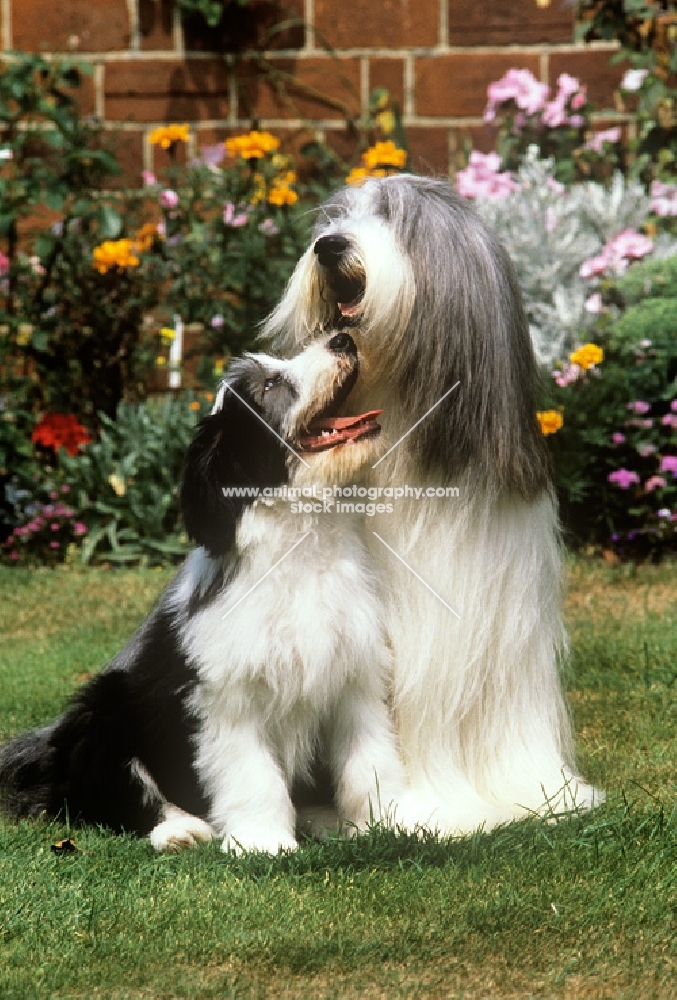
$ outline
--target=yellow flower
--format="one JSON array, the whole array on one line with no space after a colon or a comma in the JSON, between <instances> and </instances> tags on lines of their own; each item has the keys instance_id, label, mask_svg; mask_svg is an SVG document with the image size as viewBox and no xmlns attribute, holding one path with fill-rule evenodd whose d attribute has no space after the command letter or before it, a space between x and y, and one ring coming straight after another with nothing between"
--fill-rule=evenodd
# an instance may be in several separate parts
<instances>
[{"instance_id":1,"label":"yellow flower","mask_svg":"<svg viewBox=\"0 0 677 1000\"><path fill-rule=\"evenodd\" d=\"M121 497L125 495L126 489L126 485L124 480L119 474L114 473L109 476L108 481L117 496Z\"/></svg>"},{"instance_id":2,"label":"yellow flower","mask_svg":"<svg viewBox=\"0 0 677 1000\"><path fill-rule=\"evenodd\" d=\"M252 131L247 134L226 140L224 144L229 156L239 156L245 160L259 159L270 153L275 152L279 146L279 139L267 132Z\"/></svg>"},{"instance_id":3,"label":"yellow flower","mask_svg":"<svg viewBox=\"0 0 677 1000\"><path fill-rule=\"evenodd\" d=\"M165 357L160 355L161 356L157 356L156 361L156 365L161 367L165 365L166 363L166 359Z\"/></svg>"},{"instance_id":4,"label":"yellow flower","mask_svg":"<svg viewBox=\"0 0 677 1000\"><path fill-rule=\"evenodd\" d=\"M353 186L358 186L362 184L371 176L371 172L366 167L356 167L351 170L346 179L346 184Z\"/></svg>"},{"instance_id":5,"label":"yellow flower","mask_svg":"<svg viewBox=\"0 0 677 1000\"><path fill-rule=\"evenodd\" d=\"M252 177L252 181L254 189L250 199L250 204L255 205L260 203L266 196L266 186L265 179L261 173L255 173Z\"/></svg>"},{"instance_id":6,"label":"yellow flower","mask_svg":"<svg viewBox=\"0 0 677 1000\"><path fill-rule=\"evenodd\" d=\"M150 222L143 225L136 233L135 242L137 252L145 252L151 249L154 242L160 235L155 223Z\"/></svg>"},{"instance_id":7,"label":"yellow flower","mask_svg":"<svg viewBox=\"0 0 677 1000\"><path fill-rule=\"evenodd\" d=\"M162 149L167 149L174 143L178 141L188 142L191 127L187 124L160 127L152 131L149 136L150 143L154 145L160 145Z\"/></svg>"},{"instance_id":8,"label":"yellow flower","mask_svg":"<svg viewBox=\"0 0 677 1000\"><path fill-rule=\"evenodd\" d=\"M406 151L398 148L392 140L388 140L384 142L378 142L367 150L362 156L362 160L367 169L372 170L378 167L392 167L401 168L405 166L407 157Z\"/></svg>"},{"instance_id":9,"label":"yellow flower","mask_svg":"<svg viewBox=\"0 0 677 1000\"><path fill-rule=\"evenodd\" d=\"M122 268L139 266L139 259L135 254L137 247L131 239L122 239L117 241L106 241L94 248L93 253L94 260L93 265L102 274L107 272L110 268L117 267Z\"/></svg>"},{"instance_id":10,"label":"yellow flower","mask_svg":"<svg viewBox=\"0 0 677 1000\"><path fill-rule=\"evenodd\" d=\"M296 182L296 174L294 170L285 169L273 179L267 199L270 204L278 206L294 204L298 199L298 194L289 187Z\"/></svg>"},{"instance_id":11,"label":"yellow flower","mask_svg":"<svg viewBox=\"0 0 677 1000\"><path fill-rule=\"evenodd\" d=\"M225 363L223 359L217 359L214 363L213 369L214 375L219 375L223 374Z\"/></svg>"},{"instance_id":12,"label":"yellow flower","mask_svg":"<svg viewBox=\"0 0 677 1000\"><path fill-rule=\"evenodd\" d=\"M21 323L18 327L16 338L16 344L21 347L26 346L31 342L33 330L32 324L28 323Z\"/></svg>"},{"instance_id":13,"label":"yellow flower","mask_svg":"<svg viewBox=\"0 0 677 1000\"><path fill-rule=\"evenodd\" d=\"M592 343L589 343L582 346L570 355L570 361L585 370L602 362L604 358L604 353L602 348Z\"/></svg>"},{"instance_id":14,"label":"yellow flower","mask_svg":"<svg viewBox=\"0 0 677 1000\"><path fill-rule=\"evenodd\" d=\"M162 339L169 341L174 340L176 335L175 331L171 328L163 327L160 331L160 335Z\"/></svg>"},{"instance_id":15,"label":"yellow flower","mask_svg":"<svg viewBox=\"0 0 677 1000\"><path fill-rule=\"evenodd\" d=\"M555 433L563 426L563 417L560 411L555 410L537 411L537 416L542 434L547 435Z\"/></svg>"}]
</instances>

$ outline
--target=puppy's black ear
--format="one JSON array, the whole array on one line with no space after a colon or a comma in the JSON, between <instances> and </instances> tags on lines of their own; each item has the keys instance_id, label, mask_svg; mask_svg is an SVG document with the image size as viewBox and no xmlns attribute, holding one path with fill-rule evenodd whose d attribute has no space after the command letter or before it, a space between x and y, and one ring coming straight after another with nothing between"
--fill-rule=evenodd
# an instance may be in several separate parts
<instances>
[{"instance_id":1,"label":"puppy's black ear","mask_svg":"<svg viewBox=\"0 0 677 1000\"><path fill-rule=\"evenodd\" d=\"M254 401L246 397L244 388L238 384L233 391L226 387L222 393L222 407L201 421L186 454L180 496L184 524L191 539L206 548L212 557L224 555L233 547L238 519L244 510L264 488L278 486L286 482L286 449L269 427L251 411L257 409ZM243 496L229 496L223 491L242 490Z\"/></svg>"}]
</instances>

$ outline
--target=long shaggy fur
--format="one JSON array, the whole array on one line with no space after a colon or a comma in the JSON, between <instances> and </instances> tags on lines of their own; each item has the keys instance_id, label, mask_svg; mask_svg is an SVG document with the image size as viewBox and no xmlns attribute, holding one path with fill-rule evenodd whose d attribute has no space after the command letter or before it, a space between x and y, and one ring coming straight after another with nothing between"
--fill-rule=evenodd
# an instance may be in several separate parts
<instances>
[{"instance_id":1,"label":"long shaggy fur","mask_svg":"<svg viewBox=\"0 0 677 1000\"><path fill-rule=\"evenodd\" d=\"M557 518L544 443L535 417L535 363L515 273L502 246L463 199L443 181L401 175L342 190L322 207L310 247L299 263L284 296L265 325L263 333L287 354L339 322L350 328L360 351L362 369L350 402L384 408L382 423L392 443L418 425L371 474L373 484L458 485L460 500L425 499L373 520L372 553L389 577L386 624L393 651L393 710L398 737L412 791L404 818L453 833L496 824L529 813L592 806L602 796L579 777L574 762L570 722L561 691L557 662L567 646L560 610L561 562ZM432 587L443 601L430 593L412 571ZM381 538L408 564L396 560Z\"/></svg>"}]
</instances>

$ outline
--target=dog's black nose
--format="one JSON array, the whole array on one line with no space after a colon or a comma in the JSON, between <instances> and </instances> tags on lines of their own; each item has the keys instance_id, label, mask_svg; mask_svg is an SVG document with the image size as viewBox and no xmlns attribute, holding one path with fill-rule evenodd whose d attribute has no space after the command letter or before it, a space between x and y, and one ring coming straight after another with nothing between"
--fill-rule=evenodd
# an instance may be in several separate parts
<instances>
[{"instance_id":1,"label":"dog's black nose","mask_svg":"<svg viewBox=\"0 0 677 1000\"><path fill-rule=\"evenodd\" d=\"M348 354L352 354L357 355L357 347L352 337L344 331L335 335L328 343L328 347L333 353Z\"/></svg>"},{"instance_id":2,"label":"dog's black nose","mask_svg":"<svg viewBox=\"0 0 677 1000\"><path fill-rule=\"evenodd\" d=\"M314 248L314 252L317 256L320 263L323 267L328 267L337 263L337 262L345 252L349 244L348 238L338 235L330 235L319 238L315 243Z\"/></svg>"}]
</instances>

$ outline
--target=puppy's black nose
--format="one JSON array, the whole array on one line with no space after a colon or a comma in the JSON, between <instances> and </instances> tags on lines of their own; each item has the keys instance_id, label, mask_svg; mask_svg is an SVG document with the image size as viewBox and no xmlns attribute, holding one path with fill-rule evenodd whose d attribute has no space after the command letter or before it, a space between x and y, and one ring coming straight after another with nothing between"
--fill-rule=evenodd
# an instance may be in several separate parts
<instances>
[{"instance_id":1,"label":"puppy's black nose","mask_svg":"<svg viewBox=\"0 0 677 1000\"><path fill-rule=\"evenodd\" d=\"M357 355L357 347L352 337L344 331L335 335L328 343L328 348L333 352L339 354L352 354Z\"/></svg>"},{"instance_id":2,"label":"puppy's black nose","mask_svg":"<svg viewBox=\"0 0 677 1000\"><path fill-rule=\"evenodd\" d=\"M320 263L323 267L329 267L336 264L348 247L349 242L345 237L338 235L328 235L317 240L314 246L314 252L317 256Z\"/></svg>"}]
</instances>

